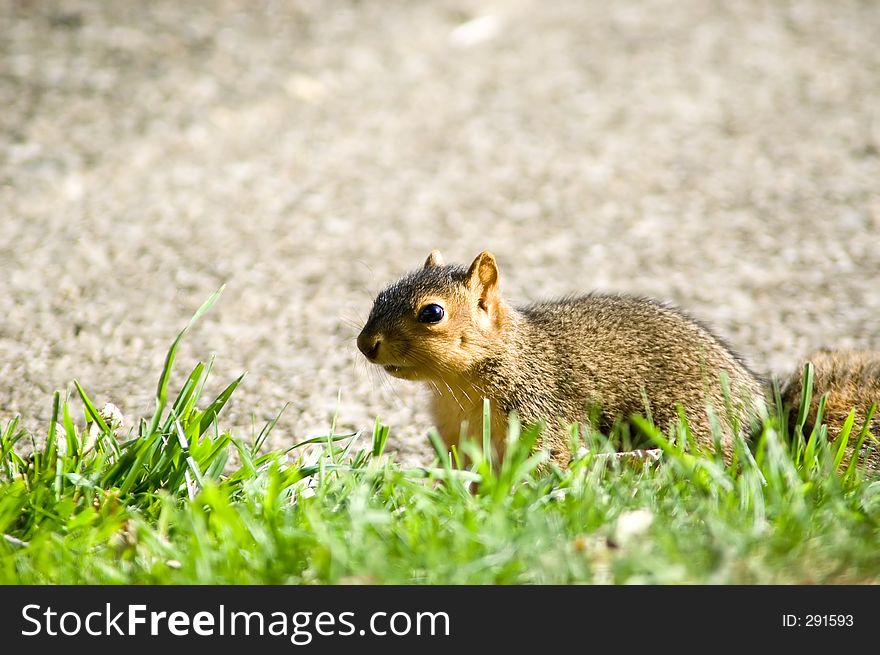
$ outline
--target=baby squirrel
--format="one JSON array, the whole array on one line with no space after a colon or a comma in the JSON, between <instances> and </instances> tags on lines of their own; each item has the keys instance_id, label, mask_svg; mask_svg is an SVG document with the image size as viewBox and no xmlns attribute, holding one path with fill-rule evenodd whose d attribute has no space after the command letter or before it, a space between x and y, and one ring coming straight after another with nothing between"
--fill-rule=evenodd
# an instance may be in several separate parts
<instances>
[{"instance_id":1,"label":"baby squirrel","mask_svg":"<svg viewBox=\"0 0 880 655\"><path fill-rule=\"evenodd\" d=\"M649 412L656 426L665 430L678 419L678 405L682 407L697 443L714 451L711 405L721 433L721 447L727 457L732 453L735 423L746 435L757 422L757 403L769 398L769 385L703 325L678 310L649 299L619 295L592 294L514 308L500 296L498 267L494 255L482 251L468 268L447 264L435 249L420 268L380 291L356 343L366 358L394 377L427 383L432 391L432 411L435 424L447 447L457 444L461 437L479 438L482 433L483 398L490 400L492 443L497 455L503 458L508 416L514 410L523 424L546 422L542 444L558 464L567 465L570 455L568 426L599 414L599 429L607 433L616 419ZM868 391L849 394L861 381L854 380L837 402L826 405L825 417L847 415L851 398L867 410ZM880 357L864 369L875 397L880 386ZM800 400L797 379L786 387L787 398ZM726 377L732 407L726 407L722 376ZM822 373L815 380L830 387L835 384ZM851 361L843 369L856 371Z\"/></svg>"}]
</instances>

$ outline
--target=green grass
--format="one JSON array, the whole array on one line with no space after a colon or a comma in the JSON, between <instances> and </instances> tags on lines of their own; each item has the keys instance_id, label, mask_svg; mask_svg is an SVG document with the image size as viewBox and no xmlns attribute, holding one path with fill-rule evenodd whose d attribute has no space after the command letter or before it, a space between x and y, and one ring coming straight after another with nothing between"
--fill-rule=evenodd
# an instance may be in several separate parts
<instances>
[{"instance_id":1,"label":"green grass","mask_svg":"<svg viewBox=\"0 0 880 655\"><path fill-rule=\"evenodd\" d=\"M663 435L644 420L639 426L664 450L659 462L634 462L609 455L611 440L590 432L588 445L565 472L552 466L531 448L538 434L511 424L508 456L500 465L483 457L480 444L465 447L472 465L462 471L460 453L446 454L433 434L438 456L434 468L404 468L384 452L390 429L377 421L372 435L329 435L261 455L272 421L248 443L221 429L221 411L242 379L233 380L215 399L202 398L210 364L199 363L186 378L173 402L167 400L172 367L184 330L173 343L160 377L155 411L125 436L96 407L78 382L74 401L56 394L47 434L32 440L13 419L0 435L0 583L807 583L880 582L880 480L854 466L840 467L845 440L873 443L873 437L850 420L839 443L829 445L824 427L803 436L804 417L798 417L796 435L787 435L787 419L776 412L764 416L762 432L753 448L738 442L733 462L695 452L684 422L675 434ZM20 445L32 441L32 454L24 457ZM84 411L85 427L72 419L77 411ZM209 309L216 295L201 308L193 320Z\"/></svg>"}]
</instances>

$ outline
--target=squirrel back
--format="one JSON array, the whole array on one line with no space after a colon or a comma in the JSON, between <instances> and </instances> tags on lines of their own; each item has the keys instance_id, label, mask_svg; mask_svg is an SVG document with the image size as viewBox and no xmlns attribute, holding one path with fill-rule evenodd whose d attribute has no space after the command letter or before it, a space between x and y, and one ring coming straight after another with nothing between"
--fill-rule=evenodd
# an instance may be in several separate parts
<instances>
[{"instance_id":1,"label":"squirrel back","mask_svg":"<svg viewBox=\"0 0 880 655\"><path fill-rule=\"evenodd\" d=\"M432 408L436 426L448 445L456 444L462 435L479 436L482 424L482 398L491 401L493 445L502 455L508 414L515 411L523 423L547 422L542 439L556 462L568 463L568 425L584 422L597 413L604 432L619 418L625 420L634 414L650 415L656 425L665 430L678 419L678 408L682 406L696 441L710 450L715 446L712 413L720 429L721 449L729 456L735 430L747 432L756 419L756 403L765 398L766 385L718 337L684 313L652 300L625 296L594 294L520 307L510 306L499 294L500 275L494 256L483 251L468 268L447 265L435 250L421 268L389 286L377 296L369 317L358 338L358 347L372 363L382 366L391 376L428 383L432 391ZM729 394L726 399L722 379L726 378Z\"/></svg>"}]
</instances>

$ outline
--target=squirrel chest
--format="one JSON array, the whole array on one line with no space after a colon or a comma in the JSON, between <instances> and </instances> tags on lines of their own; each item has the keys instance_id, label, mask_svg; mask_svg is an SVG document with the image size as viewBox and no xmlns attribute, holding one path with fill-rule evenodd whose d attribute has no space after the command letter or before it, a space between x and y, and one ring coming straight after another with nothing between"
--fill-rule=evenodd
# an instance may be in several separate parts
<instances>
[{"instance_id":1,"label":"squirrel chest","mask_svg":"<svg viewBox=\"0 0 880 655\"><path fill-rule=\"evenodd\" d=\"M455 381L451 384L445 384L441 381L431 381L431 411L434 424L441 437L448 446L458 445L462 436L481 443L483 430L483 393L473 385ZM498 403L490 400L491 436L493 449L503 456L508 417L501 409Z\"/></svg>"}]
</instances>

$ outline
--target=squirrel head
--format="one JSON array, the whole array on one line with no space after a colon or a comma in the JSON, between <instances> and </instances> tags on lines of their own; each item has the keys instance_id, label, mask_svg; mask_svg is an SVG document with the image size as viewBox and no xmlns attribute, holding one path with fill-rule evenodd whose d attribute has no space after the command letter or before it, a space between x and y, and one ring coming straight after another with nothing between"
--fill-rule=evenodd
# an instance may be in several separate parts
<instances>
[{"instance_id":1,"label":"squirrel head","mask_svg":"<svg viewBox=\"0 0 880 655\"><path fill-rule=\"evenodd\" d=\"M494 256L486 251L479 254L468 268L446 264L439 251L433 250L421 269L412 272L384 289L375 299L370 315L357 340L358 348L371 363L381 366L392 376L410 380L435 380L465 375L480 361L493 353L499 347L498 335L510 313L499 293L499 272Z\"/></svg>"}]
</instances>

